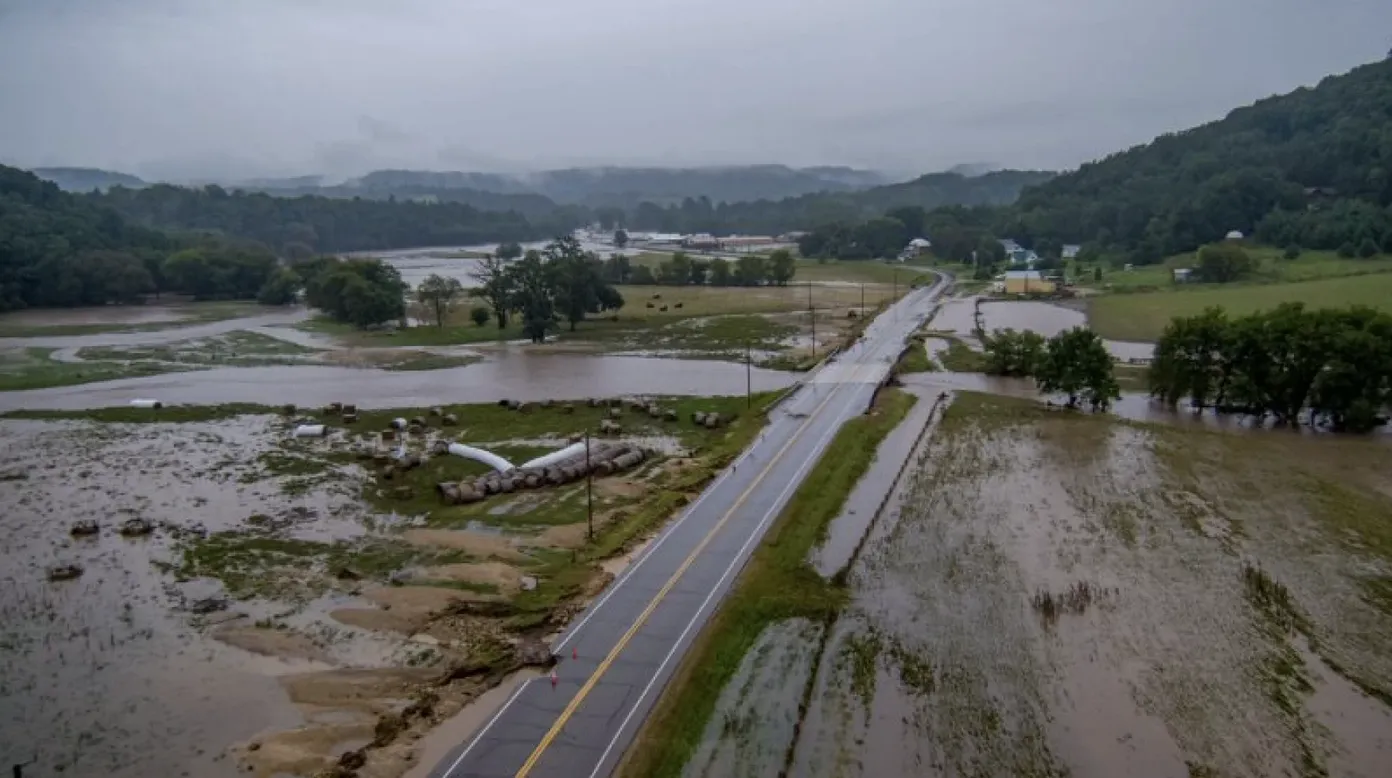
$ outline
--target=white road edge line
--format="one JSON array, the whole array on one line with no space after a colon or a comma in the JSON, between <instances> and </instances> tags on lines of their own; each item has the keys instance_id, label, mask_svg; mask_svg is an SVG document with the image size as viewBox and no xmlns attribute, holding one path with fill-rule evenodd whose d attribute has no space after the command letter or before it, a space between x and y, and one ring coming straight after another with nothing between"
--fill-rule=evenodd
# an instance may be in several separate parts
<instances>
[{"instance_id":1,"label":"white road edge line","mask_svg":"<svg viewBox=\"0 0 1392 778\"><path fill-rule=\"evenodd\" d=\"M553 646L553 653L560 649L579 632L584 625L652 554L667 538L693 514L699 505L735 472L737 466L754 453L755 448L751 447L727 469L723 473L679 519L667 528L645 552L601 598L582 620L567 631L559 642ZM642 701L650 691L653 684L670 660L677 647L682 643L692 626L713 597L714 592L720 589L734 564L743 556L754 536L746 542L710 594L703 601L696 615L683 631L649 682L610 742L591 776L595 776ZM504 714L534 679L530 679L521 685L471 741L446 771L442 774L442 778L449 778L472 750ZM811 461L817 459L830 434L822 436L814 450L819 453L803 464L790 484L775 502L775 507L784 500L794 484L800 479ZM772 511L763 517L755 534L761 536ZM796 391L807 388L809 384L804 382ZM841 385L832 385L832 392L837 391Z\"/></svg>"},{"instance_id":2,"label":"white road edge line","mask_svg":"<svg viewBox=\"0 0 1392 778\"><path fill-rule=\"evenodd\" d=\"M705 489L695 502L674 522L668 526L634 563L629 566L620 577L600 598L592 607L586 609L584 617L578 622L568 628L551 648L553 654L560 652L568 642L574 639L589 620L600 610L613 594L621 588L637 570L689 517L695 513L699 506L736 472L737 466L752 455L762 441L762 437L729 466L725 469L717 480Z\"/></svg>"},{"instance_id":3,"label":"white road edge line","mask_svg":"<svg viewBox=\"0 0 1392 778\"><path fill-rule=\"evenodd\" d=\"M761 519L755 530L745 542L700 605L698 609L671 647L622 722L590 774L590 778L597 778L615 745L673 657L714 597L725 585L726 581L737 566L741 566L750 547L756 540L762 538L767 525L775 514L780 513L784 502L795 488L800 485L807 469L817 462L829 441L840 429L840 424L828 430L817 443L808 459L803 463L770 509ZM849 403L845 403L841 409L842 413Z\"/></svg>"},{"instance_id":4,"label":"white road edge line","mask_svg":"<svg viewBox=\"0 0 1392 778\"><path fill-rule=\"evenodd\" d=\"M599 610L612 594L620 588L644 561L683 523L690 517L704 500L735 472L735 466L725 470L717 481L707 488L698 500L690 506L684 514L665 531L603 596L581 621L568 630L551 651L555 653L574 637L589 619ZM527 679L507 700L489 721L472 739L469 744L443 774L441 778L449 778L473 749L520 696L527 686L537 679ZM755 449L752 447L733 463L737 465L752 455Z\"/></svg>"},{"instance_id":5,"label":"white road edge line","mask_svg":"<svg viewBox=\"0 0 1392 778\"><path fill-rule=\"evenodd\" d=\"M459 766L481 739L502 716L510 706L522 693L531 682L538 679L532 678L523 682L506 701L503 705L486 724L443 774L441 778L448 778Z\"/></svg>"}]
</instances>

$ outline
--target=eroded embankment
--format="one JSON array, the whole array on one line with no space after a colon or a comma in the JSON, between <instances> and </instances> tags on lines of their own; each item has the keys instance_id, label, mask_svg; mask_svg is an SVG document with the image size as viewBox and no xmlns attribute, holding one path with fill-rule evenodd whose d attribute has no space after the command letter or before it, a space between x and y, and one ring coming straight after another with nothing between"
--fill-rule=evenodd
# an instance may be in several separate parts
<instances>
[{"instance_id":1,"label":"eroded embankment","mask_svg":"<svg viewBox=\"0 0 1392 778\"><path fill-rule=\"evenodd\" d=\"M326 438L296 438L291 433L303 414L284 416L253 407L121 408L0 421L7 444L0 468L4 632L0 636L0 730L28 732L25 742L0 737L0 761L34 762L28 773L120 776L174 775L231 776L247 768L257 775L399 775L416 763L416 739L517 666L550 659L539 638L558 628L613 576L626 552L686 501L758 432L769 396L755 395L752 410L743 398L672 398L568 404L452 406L343 414L315 411L309 419L328 425ZM603 423L612 431L593 447L643 448L645 456L596 474L593 492L595 539L587 542L585 479L531 485L457 504L443 503L435 484L473 482L488 469L475 461L430 453L438 440L467 440L523 462ZM719 420L695 424L693 413L718 410ZM387 429L397 416L412 420L403 430Z\"/></svg>"}]
</instances>

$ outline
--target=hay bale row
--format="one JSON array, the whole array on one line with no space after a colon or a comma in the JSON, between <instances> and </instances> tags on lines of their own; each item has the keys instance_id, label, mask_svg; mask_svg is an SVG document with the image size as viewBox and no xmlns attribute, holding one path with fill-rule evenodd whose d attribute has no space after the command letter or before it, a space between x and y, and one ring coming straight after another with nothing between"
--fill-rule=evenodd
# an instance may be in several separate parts
<instances>
[{"instance_id":1,"label":"hay bale row","mask_svg":"<svg viewBox=\"0 0 1392 778\"><path fill-rule=\"evenodd\" d=\"M647 455L640 447L625 445L605 445L591 449L587 470L584 453L544 468L515 469L502 473L496 472L458 483L443 482L436 485L437 492L445 504L468 504L480 501L490 495L511 493L521 490L563 485L583 478L591 472L600 476L606 476L632 468L643 462Z\"/></svg>"},{"instance_id":2,"label":"hay bale row","mask_svg":"<svg viewBox=\"0 0 1392 778\"><path fill-rule=\"evenodd\" d=\"M703 426L709 429L716 429L726 424L730 419L717 412L698 412L692 413L692 422L698 426Z\"/></svg>"}]
</instances>

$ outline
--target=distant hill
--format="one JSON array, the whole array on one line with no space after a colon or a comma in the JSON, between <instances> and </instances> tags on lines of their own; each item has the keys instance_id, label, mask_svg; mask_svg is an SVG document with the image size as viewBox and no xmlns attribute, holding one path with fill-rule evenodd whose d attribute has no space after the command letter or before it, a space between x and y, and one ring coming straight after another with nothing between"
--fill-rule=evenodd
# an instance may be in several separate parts
<instances>
[{"instance_id":1,"label":"distant hill","mask_svg":"<svg viewBox=\"0 0 1392 778\"><path fill-rule=\"evenodd\" d=\"M609 167L557 169L517 175L453 172L380 170L346 182L340 187L325 188L325 193L357 191L367 196L428 192L440 195L446 190L457 189L509 195L540 195L562 205L631 208L645 201L663 205L679 203L686 198L705 197L716 203L782 198L824 191L851 191L888 183L880 173L844 167L793 168L781 165L754 165L691 168Z\"/></svg>"},{"instance_id":2,"label":"distant hill","mask_svg":"<svg viewBox=\"0 0 1392 778\"><path fill-rule=\"evenodd\" d=\"M1014 202L1024 188L1047 181L1057 174L1046 171L1004 170L971 177L949 172L928 174L907 182L848 192L823 192L775 200L718 204L700 198L684 200L681 204L664 208L647 201L631 211L627 224L635 228L677 232L696 232L766 234L810 229L834 223L849 224L861 222L893 208L916 206L928 210L948 206L1003 206Z\"/></svg>"},{"instance_id":3,"label":"distant hill","mask_svg":"<svg viewBox=\"0 0 1392 778\"><path fill-rule=\"evenodd\" d=\"M1392 252L1392 90L1392 60L1384 60L1324 79L1315 88L1302 88L1234 110L1223 119L1182 132L1159 136L1153 142L1108 156L1025 192L1004 233L1023 239L1095 244L1104 249L1127 253L1133 262L1149 262L1217 240L1233 229L1272 244L1328 249L1378 246Z\"/></svg>"},{"instance_id":4,"label":"distant hill","mask_svg":"<svg viewBox=\"0 0 1392 778\"><path fill-rule=\"evenodd\" d=\"M63 190L73 192L89 192L95 189L104 190L114 186L122 186L130 188L140 188L148 184L138 177L123 173L94 168L74 167L35 168L32 172L40 178L51 181Z\"/></svg>"}]
</instances>

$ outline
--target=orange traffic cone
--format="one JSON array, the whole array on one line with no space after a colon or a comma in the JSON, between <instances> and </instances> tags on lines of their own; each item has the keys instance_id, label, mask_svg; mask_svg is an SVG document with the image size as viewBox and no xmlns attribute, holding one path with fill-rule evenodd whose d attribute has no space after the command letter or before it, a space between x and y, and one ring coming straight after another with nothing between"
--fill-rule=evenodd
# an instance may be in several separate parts
<instances>
[{"instance_id":1,"label":"orange traffic cone","mask_svg":"<svg viewBox=\"0 0 1392 778\"><path fill-rule=\"evenodd\" d=\"M574 660L578 659L578 649L575 647L573 647L572 654L572 659Z\"/></svg>"},{"instance_id":2,"label":"orange traffic cone","mask_svg":"<svg viewBox=\"0 0 1392 778\"><path fill-rule=\"evenodd\" d=\"M558 678L555 670L553 669L550 675L551 684L553 689L557 686Z\"/></svg>"}]
</instances>

